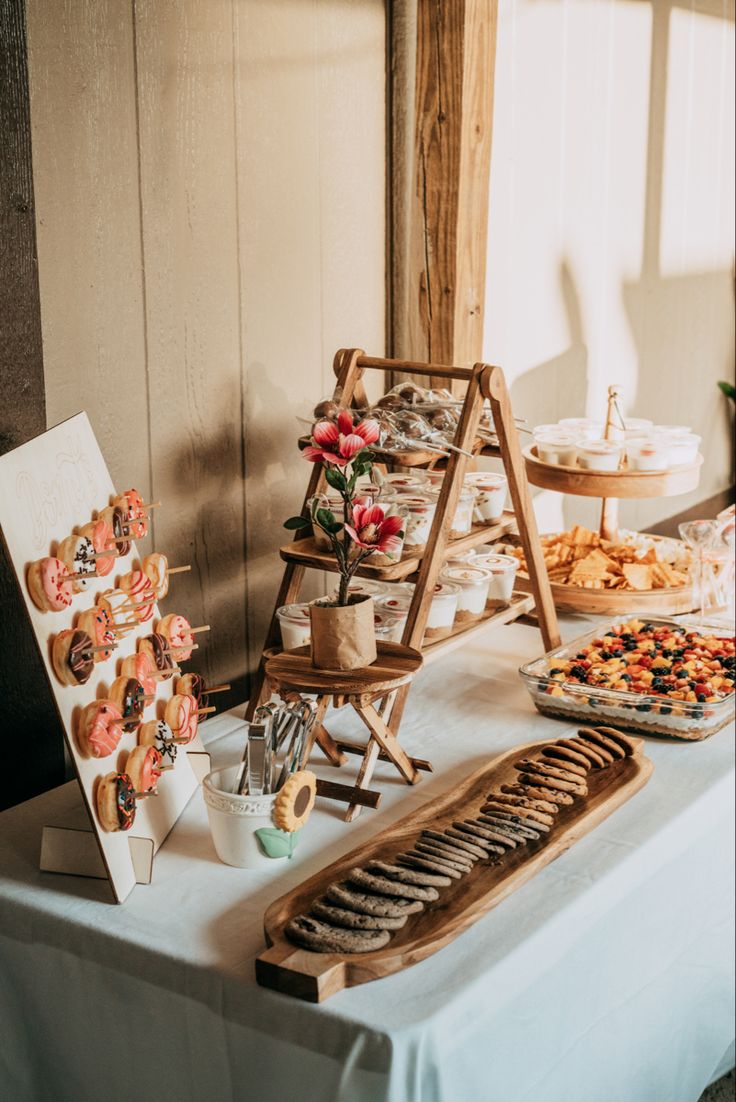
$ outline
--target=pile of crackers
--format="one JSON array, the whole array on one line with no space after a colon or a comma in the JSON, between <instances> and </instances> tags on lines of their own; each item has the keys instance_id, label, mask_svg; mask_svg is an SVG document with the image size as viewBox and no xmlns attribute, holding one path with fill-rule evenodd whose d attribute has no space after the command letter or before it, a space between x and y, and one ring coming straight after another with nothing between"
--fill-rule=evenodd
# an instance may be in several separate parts
<instances>
[{"instance_id":1,"label":"pile of crackers","mask_svg":"<svg viewBox=\"0 0 736 1102\"><path fill-rule=\"evenodd\" d=\"M629 543L614 543L601 538L599 534L577 524L565 533L541 537L545 564L552 582L590 589L645 591L670 587L682 587L690 583L688 574L657 558L656 550L652 546L643 555ZM520 572L528 573L524 553L520 547L512 552L520 561Z\"/></svg>"}]
</instances>

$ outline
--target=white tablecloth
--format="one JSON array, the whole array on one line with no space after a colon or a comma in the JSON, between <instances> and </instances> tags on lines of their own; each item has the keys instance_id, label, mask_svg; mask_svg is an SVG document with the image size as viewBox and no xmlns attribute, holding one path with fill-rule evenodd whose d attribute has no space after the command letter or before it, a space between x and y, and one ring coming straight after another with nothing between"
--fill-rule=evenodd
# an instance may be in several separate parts
<instances>
[{"instance_id":1,"label":"white tablecloth","mask_svg":"<svg viewBox=\"0 0 736 1102\"><path fill-rule=\"evenodd\" d=\"M421 673L412 691L400 738L409 751L433 760L436 772L411 789L385 764L375 774L384 796L381 808L345 825L338 805L319 805L303 834L297 858L261 873L232 869L217 862L198 793L155 859L153 885L137 887L124 906L110 905L103 883L38 872L41 826L75 801L74 785L63 787L0 815L0 1099L4 1102L130 1102L231 1102L312 1102L695 1102L706 1084L733 1063L733 730L699 744L646 740L656 770L647 786L608 820L439 953L400 974L345 991L318 1007L260 988L254 981L254 959L263 948L262 916L269 903L302 879L455 783L499 751L534 738L562 736L565 724L536 715L515 672L520 664L542 650L538 633L529 625L516 624L485 635ZM207 724L214 761L226 765L241 753L231 716ZM587 622L568 620L562 629L568 638L587 630Z\"/></svg>"}]
</instances>

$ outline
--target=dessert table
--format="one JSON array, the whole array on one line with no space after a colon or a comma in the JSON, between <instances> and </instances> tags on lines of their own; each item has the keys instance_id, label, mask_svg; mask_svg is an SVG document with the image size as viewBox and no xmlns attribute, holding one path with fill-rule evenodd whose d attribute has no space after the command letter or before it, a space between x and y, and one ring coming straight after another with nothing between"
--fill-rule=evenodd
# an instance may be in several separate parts
<instances>
[{"instance_id":1,"label":"dessert table","mask_svg":"<svg viewBox=\"0 0 736 1102\"><path fill-rule=\"evenodd\" d=\"M157 855L152 885L136 887L124 906L113 905L105 882L40 873L38 860L42 826L76 802L75 785L66 785L0 815L0 1099L64 1102L155 1100L354 1102L621 1102L696 1102L704 1087L733 1064L733 842L734 736L727 728L701 744L646 739L655 772L643 791L442 951L400 974L342 992L318 1007L256 986L253 960L263 948L262 915L271 901L376 832L448 789L499 751L536 739L563 736L566 724L536 714L515 671L542 650L538 632L528 624L516 623L476 637L444 660L441 679L432 665L417 675L400 734L405 751L431 759L436 771L409 788L388 762L377 764L382 806L345 825L339 806L319 803L302 834L295 857L263 872L224 867L215 857L200 793L196 794ZM243 745L236 714L209 721L202 730L217 766L237 761ZM560 624L565 640L587 631L590 621L570 616ZM346 734L359 730L347 709L331 721ZM338 772L319 762L319 775L348 782L355 765Z\"/></svg>"}]
</instances>

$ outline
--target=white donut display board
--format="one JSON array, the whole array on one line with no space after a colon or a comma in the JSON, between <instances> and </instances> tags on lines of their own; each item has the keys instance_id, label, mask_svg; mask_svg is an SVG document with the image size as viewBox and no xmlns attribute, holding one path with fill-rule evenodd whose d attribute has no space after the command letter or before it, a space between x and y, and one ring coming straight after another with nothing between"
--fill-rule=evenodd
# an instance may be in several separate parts
<instances>
[{"instance_id":1,"label":"white donut display board","mask_svg":"<svg viewBox=\"0 0 736 1102\"><path fill-rule=\"evenodd\" d=\"M40 612L29 595L26 573L30 563L55 553L58 543L109 505L116 492L86 413L80 413L0 458L0 523L64 730L66 740L91 825L91 835L84 819L74 829L46 828L42 852L42 869L108 877L116 902L123 902L137 882L150 882L153 857L196 790L208 760L198 736L177 753L174 768L160 776L157 796L138 801L135 820L130 831L103 831L97 815L95 793L100 779L110 771L123 772L128 753L137 745L137 732L123 733L118 748L107 758L86 758L77 746L76 727L83 707L96 699L105 698L126 657L135 654L139 638L150 634L161 615L156 605L152 619L136 626L118 641L117 648L109 659L95 663L91 678L83 685L62 685L54 672L51 659L52 642L57 633L74 625L80 613L92 607L99 593L116 585L121 576L140 564L134 540L128 553L115 561L113 570L105 577L92 578L84 592L74 594L70 607L58 612ZM163 718L165 704L174 692L174 677L158 681L154 700L145 707L143 721ZM101 863L89 839L95 838Z\"/></svg>"}]
</instances>

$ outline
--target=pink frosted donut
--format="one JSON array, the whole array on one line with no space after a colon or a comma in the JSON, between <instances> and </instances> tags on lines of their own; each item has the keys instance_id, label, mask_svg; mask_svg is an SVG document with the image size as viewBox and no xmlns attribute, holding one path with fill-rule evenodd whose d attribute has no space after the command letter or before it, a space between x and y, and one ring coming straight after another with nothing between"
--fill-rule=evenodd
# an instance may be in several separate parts
<instances>
[{"instance_id":1,"label":"pink frosted donut","mask_svg":"<svg viewBox=\"0 0 736 1102\"><path fill-rule=\"evenodd\" d=\"M110 700L96 700L86 706L81 715L77 733L77 739L82 753L89 757L100 758L109 756L117 749L122 735L122 724L113 722L123 719L120 709Z\"/></svg>"},{"instance_id":2,"label":"pink frosted donut","mask_svg":"<svg viewBox=\"0 0 736 1102\"><path fill-rule=\"evenodd\" d=\"M120 579L120 588L125 591L136 604L134 612L135 617L139 622L144 623L152 619L154 609L155 595L151 581L147 574L140 570L135 570L128 573Z\"/></svg>"},{"instance_id":3,"label":"pink frosted donut","mask_svg":"<svg viewBox=\"0 0 736 1102\"><path fill-rule=\"evenodd\" d=\"M108 552L115 549L113 528L104 519L99 519L79 528L79 535L90 540L96 553ZM101 576L106 576L112 572L115 562L115 556L106 556L95 560L97 573Z\"/></svg>"},{"instance_id":4,"label":"pink frosted donut","mask_svg":"<svg viewBox=\"0 0 736 1102\"><path fill-rule=\"evenodd\" d=\"M46 557L31 564L28 569L27 578L29 593L35 605L42 611L61 611L72 604L73 586L67 566L62 560L54 557Z\"/></svg>"},{"instance_id":5,"label":"pink frosted donut","mask_svg":"<svg viewBox=\"0 0 736 1102\"><path fill-rule=\"evenodd\" d=\"M95 653L93 657L95 662L105 661L111 657L117 640L114 630L114 624L110 615L103 607L94 606L79 615L77 626L88 634L92 639L95 646L109 646L109 649Z\"/></svg>"},{"instance_id":6,"label":"pink frosted donut","mask_svg":"<svg viewBox=\"0 0 736 1102\"><path fill-rule=\"evenodd\" d=\"M57 557L65 563L69 571L74 577L73 587L76 592L81 592L93 585L95 580L93 576L96 572L96 561L94 557L94 547L91 540L81 535L70 535L60 542L57 551Z\"/></svg>"},{"instance_id":7,"label":"pink frosted donut","mask_svg":"<svg viewBox=\"0 0 736 1102\"><path fill-rule=\"evenodd\" d=\"M132 630L136 624L136 618L133 610L125 607L130 604L130 595L122 589L109 589L98 595L97 600L98 606L106 611L116 627L120 628L126 625L125 630Z\"/></svg>"},{"instance_id":8,"label":"pink frosted donut","mask_svg":"<svg viewBox=\"0 0 736 1102\"><path fill-rule=\"evenodd\" d=\"M186 661L191 657L194 639L191 633L191 626L188 620L182 616L176 614L172 614L163 618L157 625L157 632L165 637L169 642L173 658L177 661Z\"/></svg>"},{"instance_id":9,"label":"pink frosted donut","mask_svg":"<svg viewBox=\"0 0 736 1102\"><path fill-rule=\"evenodd\" d=\"M129 678L137 679L143 687L145 695L154 695L157 687L157 680L152 676L156 671L155 664L150 655L145 651L139 651L134 655L128 657L122 662L121 674Z\"/></svg>"},{"instance_id":10,"label":"pink frosted donut","mask_svg":"<svg viewBox=\"0 0 736 1102\"><path fill-rule=\"evenodd\" d=\"M198 728L197 703L194 697L182 694L176 694L168 701L165 711L165 720L172 730L176 739L182 739L189 743L195 738Z\"/></svg>"},{"instance_id":11,"label":"pink frosted donut","mask_svg":"<svg viewBox=\"0 0 736 1102\"><path fill-rule=\"evenodd\" d=\"M125 771L130 778L137 793L142 793L155 791L161 774L161 755L154 745L139 745L131 751L126 762Z\"/></svg>"},{"instance_id":12,"label":"pink frosted donut","mask_svg":"<svg viewBox=\"0 0 736 1102\"><path fill-rule=\"evenodd\" d=\"M126 516L129 533L134 539L144 538L148 532L148 519L143 500L139 493L133 488L114 498L113 505L121 508Z\"/></svg>"}]
</instances>

